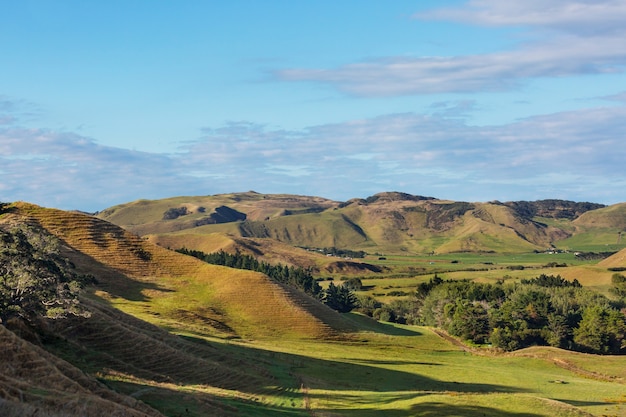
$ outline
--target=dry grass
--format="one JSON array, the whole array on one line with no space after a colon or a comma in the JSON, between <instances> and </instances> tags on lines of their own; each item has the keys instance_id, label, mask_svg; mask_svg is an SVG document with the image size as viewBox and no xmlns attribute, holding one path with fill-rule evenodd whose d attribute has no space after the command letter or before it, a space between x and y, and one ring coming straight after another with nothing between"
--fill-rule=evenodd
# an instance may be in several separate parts
<instances>
[{"instance_id":1,"label":"dry grass","mask_svg":"<svg viewBox=\"0 0 626 417\"><path fill-rule=\"evenodd\" d=\"M190 325L190 330L197 330L198 325L216 321L239 337L265 337L287 336L311 338L334 337L336 329L345 329L333 311L316 303L305 303L291 290L273 282L263 274L210 265L193 258L159 247L112 224L87 215L21 204L17 214L28 217L30 222L37 222L64 241L68 245L67 254L83 271L96 272L98 295L106 298L108 302L143 319L163 325L177 326L181 330ZM189 320L181 321L181 310L186 312Z\"/></svg>"},{"instance_id":2,"label":"dry grass","mask_svg":"<svg viewBox=\"0 0 626 417\"><path fill-rule=\"evenodd\" d=\"M2 354L0 365L0 414L4 416L19 415L46 415L57 416L78 415L101 416L157 416L161 414L142 403L131 398L115 393L68 363L59 359L40 348L18 337L0 325L0 350Z\"/></svg>"},{"instance_id":3,"label":"dry grass","mask_svg":"<svg viewBox=\"0 0 626 417\"><path fill-rule=\"evenodd\" d=\"M613 268L622 267L626 268L626 249L622 249L622 250L609 257L598 263L598 266L601 266L605 268ZM626 239L625 235L622 239ZM626 235L626 233L623 234Z\"/></svg>"}]
</instances>

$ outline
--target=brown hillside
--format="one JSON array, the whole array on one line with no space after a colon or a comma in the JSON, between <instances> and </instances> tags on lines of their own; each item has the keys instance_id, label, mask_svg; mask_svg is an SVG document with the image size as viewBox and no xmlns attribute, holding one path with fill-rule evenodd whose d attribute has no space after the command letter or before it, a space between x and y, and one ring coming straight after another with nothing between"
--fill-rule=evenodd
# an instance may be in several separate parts
<instances>
[{"instance_id":1,"label":"brown hillside","mask_svg":"<svg viewBox=\"0 0 626 417\"><path fill-rule=\"evenodd\" d=\"M346 326L340 316L326 307L311 309L290 291L262 274L209 265L193 258L154 245L112 224L88 215L38 207L22 203L15 206L14 215L39 224L61 239L67 246L67 255L82 271L92 273L98 281L96 294L126 311L158 324L210 334L227 330L231 333L245 337L282 336L311 337L315 338L333 336L337 330L345 330Z\"/></svg>"},{"instance_id":2,"label":"brown hillside","mask_svg":"<svg viewBox=\"0 0 626 417\"><path fill-rule=\"evenodd\" d=\"M407 249L417 252L433 251L442 252L508 250L513 251L527 251L547 246L553 241L567 237L566 233L553 227L544 226L520 217L510 208L499 204L454 202L429 199L420 200L380 198L371 203L356 202L342 210L362 228L371 240L381 245Z\"/></svg>"},{"instance_id":3,"label":"brown hillside","mask_svg":"<svg viewBox=\"0 0 626 417\"><path fill-rule=\"evenodd\" d=\"M583 227L612 228L623 231L626 231L626 203L616 204L595 210L589 211L583 214L573 222L576 226Z\"/></svg>"},{"instance_id":4,"label":"brown hillside","mask_svg":"<svg viewBox=\"0 0 626 417\"><path fill-rule=\"evenodd\" d=\"M337 258L324 255L318 252L295 247L273 239L263 238L245 238L217 233L204 234L200 233L179 232L177 233L145 236L151 242L167 248L176 249L184 248L197 250L207 253L218 252L222 250L228 253L240 253L252 256L261 261L274 265L279 264L299 267L312 270L315 275L323 272L338 273L351 273L380 272L380 268L354 260L349 262L337 261Z\"/></svg>"},{"instance_id":5,"label":"brown hillside","mask_svg":"<svg viewBox=\"0 0 626 417\"><path fill-rule=\"evenodd\" d=\"M152 201L148 200L141 200L112 207L97 214L99 218L109 221L141 235L157 233L164 233L193 228L209 224L224 223L222 222L242 220L234 215L220 216L220 210L230 213L235 211L244 215L245 219L252 221L262 221L273 218L296 214L319 212L329 208L339 206L338 202L318 197L292 195L284 194L261 194L251 191L250 192L191 197L178 197ZM216 217L222 221L214 221Z\"/></svg>"},{"instance_id":6,"label":"brown hillside","mask_svg":"<svg viewBox=\"0 0 626 417\"><path fill-rule=\"evenodd\" d=\"M134 398L122 395L110 390L75 367L17 336L3 326L0 326L0 349L2 356L0 363L0 415L7 417L16 416L32 416L43 415L52 417L71 416L92 416L96 417L125 416L132 417L161 416L161 414Z\"/></svg>"},{"instance_id":7,"label":"brown hillside","mask_svg":"<svg viewBox=\"0 0 626 417\"><path fill-rule=\"evenodd\" d=\"M599 227L626 231L626 203L605 207L599 204L554 200L502 203L498 202L480 203L441 200L395 192L380 193L365 199L354 199L341 203L314 197L287 195L266 195L250 192L197 197L180 197L151 201L143 200L114 207L103 211L98 216L141 235L189 232L196 234L224 233L239 237L273 239L293 246L318 248L331 247L376 253L483 252L523 252L545 249L577 234L593 234ZM222 223L207 223L220 209L225 213Z\"/></svg>"},{"instance_id":8,"label":"brown hillside","mask_svg":"<svg viewBox=\"0 0 626 417\"><path fill-rule=\"evenodd\" d=\"M605 259L598 263L598 266L609 268L619 268L623 267L626 268L626 249L622 249L622 250Z\"/></svg>"}]
</instances>

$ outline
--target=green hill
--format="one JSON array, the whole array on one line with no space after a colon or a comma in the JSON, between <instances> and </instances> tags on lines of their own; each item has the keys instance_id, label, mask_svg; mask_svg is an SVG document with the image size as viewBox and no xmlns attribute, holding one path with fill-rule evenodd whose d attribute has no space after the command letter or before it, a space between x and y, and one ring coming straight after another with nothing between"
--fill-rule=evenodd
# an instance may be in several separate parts
<instances>
[{"instance_id":1,"label":"green hill","mask_svg":"<svg viewBox=\"0 0 626 417\"><path fill-rule=\"evenodd\" d=\"M368 198L337 202L315 197L284 195L266 195L250 192L199 197L181 197L152 201L142 200L110 208L98 213L98 217L119 225L140 235L158 235L189 232L196 236L200 234L223 233L238 237L274 239L293 246L319 248L332 247L376 253L398 253L505 252L518 253L544 249L562 243L575 251L578 244L588 248L602 244L606 239L592 236L613 234L616 242L617 233L626 227L626 204L605 207L599 204L554 200L544 200L533 202L500 202L476 203L447 201L395 192L381 193Z\"/></svg>"}]
</instances>

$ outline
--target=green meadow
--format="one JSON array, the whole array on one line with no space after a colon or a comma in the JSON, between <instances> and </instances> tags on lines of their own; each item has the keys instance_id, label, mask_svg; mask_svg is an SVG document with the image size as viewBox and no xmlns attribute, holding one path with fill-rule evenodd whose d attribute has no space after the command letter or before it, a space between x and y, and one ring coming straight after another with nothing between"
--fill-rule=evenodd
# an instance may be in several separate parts
<instances>
[{"instance_id":1,"label":"green meadow","mask_svg":"<svg viewBox=\"0 0 626 417\"><path fill-rule=\"evenodd\" d=\"M371 323L359 315L349 314L349 318L363 328L370 328L341 341L283 340L228 341L187 335L186 339L202 344L208 344L231 357L246 358L266 368L277 386L260 387L259 393L249 396L227 391L218 392L192 386L169 388L169 392L159 389L141 398L157 408L176 410L174 403L204 392L238 410L238 415L253 416L388 416L392 417L427 416L501 416L505 417L626 416L626 358L606 357L578 354L547 348L535 348L510 354L497 354L487 351L469 351L435 334L430 328ZM202 408L186 407L189 415L200 415ZM128 386L129 391L137 392L138 386ZM116 388L124 389L124 382L119 381ZM601 368L605 373L595 373Z\"/></svg>"},{"instance_id":2,"label":"green meadow","mask_svg":"<svg viewBox=\"0 0 626 417\"><path fill-rule=\"evenodd\" d=\"M368 255L363 261L386 268L386 272L375 274L364 274L359 277L363 284L363 289L356 294L368 295L385 302L414 293L418 284L429 280L436 274L443 279L460 280L464 279L481 282L511 281L534 278L542 274L559 275L570 280L576 279L586 286L595 289L604 294L608 294L612 272L597 266L599 259L586 260L580 259L572 252L550 253L538 252L508 254L496 253L470 253L406 255ZM353 277L337 274L332 279L343 281ZM327 285L328 281L322 281L322 285Z\"/></svg>"}]
</instances>

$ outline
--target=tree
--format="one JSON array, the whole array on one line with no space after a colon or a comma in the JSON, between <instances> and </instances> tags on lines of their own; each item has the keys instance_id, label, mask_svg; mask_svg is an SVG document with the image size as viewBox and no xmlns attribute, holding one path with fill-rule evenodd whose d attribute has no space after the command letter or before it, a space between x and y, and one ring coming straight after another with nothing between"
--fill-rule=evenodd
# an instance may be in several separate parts
<instances>
[{"instance_id":1,"label":"tree","mask_svg":"<svg viewBox=\"0 0 626 417\"><path fill-rule=\"evenodd\" d=\"M364 314L370 317L373 317L374 311L379 308L382 307L382 303L372 297L368 295L361 295L357 297L359 305L359 311Z\"/></svg>"},{"instance_id":2,"label":"tree","mask_svg":"<svg viewBox=\"0 0 626 417\"><path fill-rule=\"evenodd\" d=\"M7 231L0 230L0 320L4 326L10 318L17 317L30 321L39 316L58 318L68 314L81 315L87 314L79 303L78 298L79 291L91 278L80 275L73 271L73 265L59 255L57 240L43 230L25 226L21 226Z\"/></svg>"},{"instance_id":3,"label":"tree","mask_svg":"<svg viewBox=\"0 0 626 417\"><path fill-rule=\"evenodd\" d=\"M610 308L595 305L583 309L582 318L578 328L574 329L574 342L584 350L595 353L622 353L626 347L626 319L620 311Z\"/></svg>"},{"instance_id":4,"label":"tree","mask_svg":"<svg viewBox=\"0 0 626 417\"><path fill-rule=\"evenodd\" d=\"M350 289L350 290L357 291L361 291L363 288L363 284L361 279L359 278L354 277L345 281L343 285Z\"/></svg>"},{"instance_id":5,"label":"tree","mask_svg":"<svg viewBox=\"0 0 626 417\"><path fill-rule=\"evenodd\" d=\"M323 300L325 304L341 313L349 312L358 306L358 299L350 289L343 285L337 286L332 282L331 282L325 292L325 295Z\"/></svg>"},{"instance_id":6,"label":"tree","mask_svg":"<svg viewBox=\"0 0 626 417\"><path fill-rule=\"evenodd\" d=\"M571 336L571 330L565 317L559 314L550 313L547 318L548 322L546 329L547 333L546 338L546 342L551 346L562 348L566 347L566 342Z\"/></svg>"},{"instance_id":7,"label":"tree","mask_svg":"<svg viewBox=\"0 0 626 417\"><path fill-rule=\"evenodd\" d=\"M626 298L626 277L622 274L616 273L613 274L611 279L613 286L610 290L619 297Z\"/></svg>"},{"instance_id":8,"label":"tree","mask_svg":"<svg viewBox=\"0 0 626 417\"><path fill-rule=\"evenodd\" d=\"M466 300L458 299L455 305L450 308L450 320L448 324L448 330L451 334L476 343L484 343L488 338L490 332L489 319L487 311L482 304L475 302L473 303Z\"/></svg>"}]
</instances>

